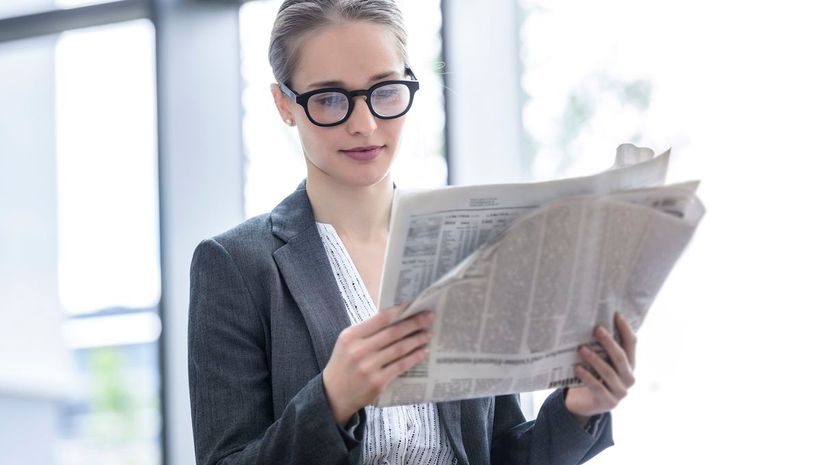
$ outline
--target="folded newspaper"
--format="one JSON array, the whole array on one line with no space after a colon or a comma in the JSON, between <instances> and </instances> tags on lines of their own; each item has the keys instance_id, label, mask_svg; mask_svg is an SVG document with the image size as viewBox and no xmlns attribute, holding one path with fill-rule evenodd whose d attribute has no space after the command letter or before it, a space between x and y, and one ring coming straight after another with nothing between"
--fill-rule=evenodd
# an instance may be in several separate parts
<instances>
[{"instance_id":1,"label":"folded newspaper","mask_svg":"<svg viewBox=\"0 0 828 465\"><path fill-rule=\"evenodd\" d=\"M435 311L429 357L394 380L376 403L381 406L444 401L522 392L580 384L574 373L579 345L594 344L593 329L599 324L613 331L612 315L620 311L637 331L665 279L690 240L705 211L695 192L698 181L664 186L670 151L655 157L652 150L624 143L617 150L615 166L594 176L543 182L449 187L425 191L398 192L395 196L381 287L380 309L401 303L410 303L397 319L402 319L426 309Z\"/></svg>"}]
</instances>

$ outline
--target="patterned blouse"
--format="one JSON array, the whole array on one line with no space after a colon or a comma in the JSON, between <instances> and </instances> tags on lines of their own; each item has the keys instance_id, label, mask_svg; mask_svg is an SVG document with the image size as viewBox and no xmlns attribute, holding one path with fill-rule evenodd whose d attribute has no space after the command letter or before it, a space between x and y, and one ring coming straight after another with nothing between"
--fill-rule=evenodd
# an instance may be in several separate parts
<instances>
[{"instance_id":1,"label":"patterned blouse","mask_svg":"<svg viewBox=\"0 0 828 465\"><path fill-rule=\"evenodd\" d=\"M362 449L365 465L371 465L456 465L457 461L454 455L446 434L439 421L438 411L433 403L378 408L370 405L365 407L367 422L365 426ZM333 226L329 224L317 222L317 226L352 325L359 323L375 315L377 311L370 296L349 255Z\"/></svg>"}]
</instances>

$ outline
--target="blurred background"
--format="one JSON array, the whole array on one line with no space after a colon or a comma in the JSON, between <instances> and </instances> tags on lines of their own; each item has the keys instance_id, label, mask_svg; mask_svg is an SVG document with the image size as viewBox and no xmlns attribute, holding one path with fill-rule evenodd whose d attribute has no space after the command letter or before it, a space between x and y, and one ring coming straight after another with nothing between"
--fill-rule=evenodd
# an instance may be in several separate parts
<instances>
[{"instance_id":1,"label":"blurred background","mask_svg":"<svg viewBox=\"0 0 828 465\"><path fill-rule=\"evenodd\" d=\"M828 194L826 12L822 4L803 0L744 2L713 1L401 0L410 33L411 65L421 82L394 171L395 182L404 187L538 180L589 174L612 165L616 146L625 141L673 153L669 181L699 179L708 214L664 287L639 334L637 384L613 417L616 444L593 463L825 463L826 370ZM268 38L280 1L160 0L0 0L0 464L123 465L194 465L187 384L186 327L190 260L197 242L269 210L303 179L305 168L296 132L281 123L269 94ZM521 395L525 414L532 419L548 391Z\"/></svg>"}]
</instances>

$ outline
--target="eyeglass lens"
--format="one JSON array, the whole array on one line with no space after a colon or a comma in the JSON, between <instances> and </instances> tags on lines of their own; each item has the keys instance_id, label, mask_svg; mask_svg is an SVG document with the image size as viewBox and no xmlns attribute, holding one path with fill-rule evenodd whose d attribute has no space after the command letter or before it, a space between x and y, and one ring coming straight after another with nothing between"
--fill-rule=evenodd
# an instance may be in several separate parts
<instances>
[{"instance_id":1,"label":"eyeglass lens","mask_svg":"<svg viewBox=\"0 0 828 465\"><path fill-rule=\"evenodd\" d=\"M312 119L320 124L329 124L339 122L347 115L351 102L346 94L339 92L326 92L311 96L308 102L308 110ZM409 88L403 84L389 84L376 88L370 95L369 104L375 113L383 117L393 117L398 116L404 112L409 104L411 96Z\"/></svg>"}]
</instances>

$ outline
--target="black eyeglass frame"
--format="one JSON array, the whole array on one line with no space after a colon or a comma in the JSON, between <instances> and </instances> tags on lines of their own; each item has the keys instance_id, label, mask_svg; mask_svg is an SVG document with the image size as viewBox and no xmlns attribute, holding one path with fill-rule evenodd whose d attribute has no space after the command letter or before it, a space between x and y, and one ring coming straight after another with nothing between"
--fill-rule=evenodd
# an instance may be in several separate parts
<instances>
[{"instance_id":1,"label":"black eyeglass frame","mask_svg":"<svg viewBox=\"0 0 828 465\"><path fill-rule=\"evenodd\" d=\"M419 90L419 83L411 68L405 67L405 74L410 75L413 80L397 80L383 81L373 85L369 88L365 89L350 91L340 88L322 88L313 90L300 94L293 90L284 83L280 83L280 88L283 93L289 97L296 103L302 106L309 120L314 124L321 127L329 127L336 126L345 122L350 116L354 108L354 98L358 96L364 96L368 107L374 117L385 120L398 118L406 114L412 106L416 91ZM313 119L308 108L308 100L315 95L328 92L338 92L344 94L348 97L348 110L341 120L333 123L320 123ZM373 91L377 89L392 84L402 84L409 88L410 98L407 107L400 114L393 116L384 116L379 114L375 111L371 102L370 96Z\"/></svg>"}]
</instances>

